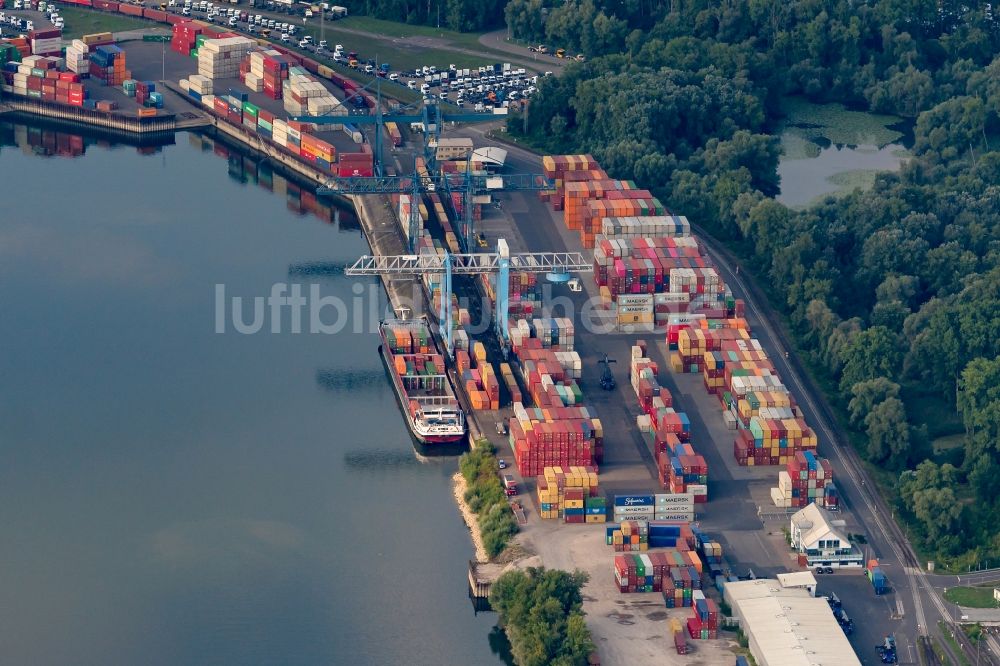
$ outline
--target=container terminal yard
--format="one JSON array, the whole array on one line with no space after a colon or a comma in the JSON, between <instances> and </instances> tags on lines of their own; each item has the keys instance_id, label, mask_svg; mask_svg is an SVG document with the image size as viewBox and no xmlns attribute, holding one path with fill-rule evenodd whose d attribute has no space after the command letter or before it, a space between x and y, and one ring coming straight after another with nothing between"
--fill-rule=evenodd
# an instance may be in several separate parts
<instances>
[{"instance_id":1,"label":"container terminal yard","mask_svg":"<svg viewBox=\"0 0 1000 666\"><path fill-rule=\"evenodd\" d=\"M347 274L381 276L391 302L438 323L436 341L400 327L382 336L396 354L389 371L406 377L397 393L407 421L426 424L432 400L446 394L439 382L449 381L465 413L470 439L489 438L524 511L517 540L525 554L514 563L588 572L584 607L601 663L739 664L720 605L730 608L757 663L941 663L925 639L952 616L879 497L866 486L856 456L838 436L829 414L799 370L759 293L724 252L684 217L632 183L610 179L591 156L540 156L495 138L496 124L455 124L424 111L421 133L400 122L371 123L373 111L407 116L366 89L310 57L174 14L153 12L171 43L95 35L53 47L49 32L1 43L4 81L0 112L43 116L123 133L156 134L194 128L241 145L319 187L329 187L353 202L374 257L358 262ZM465 178L488 185L463 199ZM500 323L474 328L477 319L498 313ZM512 175L495 188L490 176ZM369 178L383 189L361 190Z\"/></svg>"}]
</instances>

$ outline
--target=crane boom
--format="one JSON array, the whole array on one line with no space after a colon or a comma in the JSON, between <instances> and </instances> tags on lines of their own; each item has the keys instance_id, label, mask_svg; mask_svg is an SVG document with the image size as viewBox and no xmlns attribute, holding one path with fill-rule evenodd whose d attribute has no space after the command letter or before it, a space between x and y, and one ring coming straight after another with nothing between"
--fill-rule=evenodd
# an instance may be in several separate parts
<instances>
[{"instance_id":1,"label":"crane boom","mask_svg":"<svg viewBox=\"0 0 1000 666\"><path fill-rule=\"evenodd\" d=\"M499 273L502 256L496 253L451 254L441 255L428 253L415 255L363 256L345 270L346 276L443 274L449 271L456 275L471 275ZM509 270L537 273L552 273L587 272L594 270L592 265L580 252L530 252L509 254Z\"/></svg>"},{"instance_id":2,"label":"crane boom","mask_svg":"<svg viewBox=\"0 0 1000 666\"><path fill-rule=\"evenodd\" d=\"M548 274L550 281L565 281L571 272L588 272L594 269L581 252L545 252L511 253L505 239L499 239L496 253L439 254L435 253L379 256L364 255L345 269L345 276L403 276L429 274L443 275L438 319L448 352L452 353L451 280L452 274L467 275L497 274L497 292L496 333L505 349L509 339L508 323L509 309L508 283L510 271Z\"/></svg>"}]
</instances>

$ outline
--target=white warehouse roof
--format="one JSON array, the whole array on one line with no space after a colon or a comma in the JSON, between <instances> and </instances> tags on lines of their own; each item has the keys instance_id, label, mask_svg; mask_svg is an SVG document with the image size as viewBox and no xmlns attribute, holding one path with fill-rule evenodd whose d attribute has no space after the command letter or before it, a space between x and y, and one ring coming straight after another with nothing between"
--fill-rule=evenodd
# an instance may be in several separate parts
<instances>
[{"instance_id":1,"label":"white warehouse roof","mask_svg":"<svg viewBox=\"0 0 1000 666\"><path fill-rule=\"evenodd\" d=\"M811 571L801 571L797 572L777 574L777 579L783 588L793 588L800 587L807 588L811 587L815 589L817 582Z\"/></svg>"},{"instance_id":2,"label":"white warehouse roof","mask_svg":"<svg viewBox=\"0 0 1000 666\"><path fill-rule=\"evenodd\" d=\"M502 167L506 160L508 154L506 150L498 147L484 147L474 150L472 160L479 161L486 165L498 167Z\"/></svg>"},{"instance_id":3,"label":"white warehouse roof","mask_svg":"<svg viewBox=\"0 0 1000 666\"><path fill-rule=\"evenodd\" d=\"M776 579L758 579L756 580L725 583L725 596L748 639L751 652L760 666L862 666L825 599L813 597L803 587L785 587Z\"/></svg>"}]
</instances>

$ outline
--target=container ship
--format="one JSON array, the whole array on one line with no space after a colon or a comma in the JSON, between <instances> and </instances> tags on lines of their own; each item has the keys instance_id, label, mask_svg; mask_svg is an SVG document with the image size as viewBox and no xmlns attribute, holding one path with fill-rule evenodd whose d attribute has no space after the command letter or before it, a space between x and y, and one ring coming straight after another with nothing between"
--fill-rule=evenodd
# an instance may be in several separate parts
<instances>
[{"instance_id":1,"label":"container ship","mask_svg":"<svg viewBox=\"0 0 1000 666\"><path fill-rule=\"evenodd\" d=\"M380 349L411 433L423 445L457 443L464 439L466 432L465 415L453 391L446 374L444 357L439 353L426 318L412 320L390 319L380 323L381 344Z\"/></svg>"}]
</instances>

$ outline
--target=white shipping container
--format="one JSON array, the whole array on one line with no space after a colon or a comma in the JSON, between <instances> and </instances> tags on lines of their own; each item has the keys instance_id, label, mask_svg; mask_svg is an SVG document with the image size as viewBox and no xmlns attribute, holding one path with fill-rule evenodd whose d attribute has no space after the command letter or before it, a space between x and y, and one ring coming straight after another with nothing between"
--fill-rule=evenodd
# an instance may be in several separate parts
<instances>
[{"instance_id":1,"label":"white shipping container","mask_svg":"<svg viewBox=\"0 0 1000 666\"><path fill-rule=\"evenodd\" d=\"M693 484L688 484L687 487L688 491L693 495L707 495L707 485Z\"/></svg>"},{"instance_id":2,"label":"white shipping container","mask_svg":"<svg viewBox=\"0 0 1000 666\"><path fill-rule=\"evenodd\" d=\"M668 506L672 509L690 507L693 509L694 503L694 495L691 493L680 493L676 494L655 494L655 503L657 507L663 507Z\"/></svg>"},{"instance_id":3,"label":"white shipping container","mask_svg":"<svg viewBox=\"0 0 1000 666\"><path fill-rule=\"evenodd\" d=\"M653 294L622 294L618 296L617 301L619 308L626 306L644 306L648 307L652 305L653 301Z\"/></svg>"},{"instance_id":4,"label":"white shipping container","mask_svg":"<svg viewBox=\"0 0 1000 666\"><path fill-rule=\"evenodd\" d=\"M626 519L641 518L645 516L651 517L655 514L654 506L614 506L614 514L617 516L622 516Z\"/></svg>"},{"instance_id":5,"label":"white shipping container","mask_svg":"<svg viewBox=\"0 0 1000 666\"><path fill-rule=\"evenodd\" d=\"M670 512L656 513L653 519L658 521L681 522L693 522L695 518L694 512L682 512L672 511Z\"/></svg>"}]
</instances>

